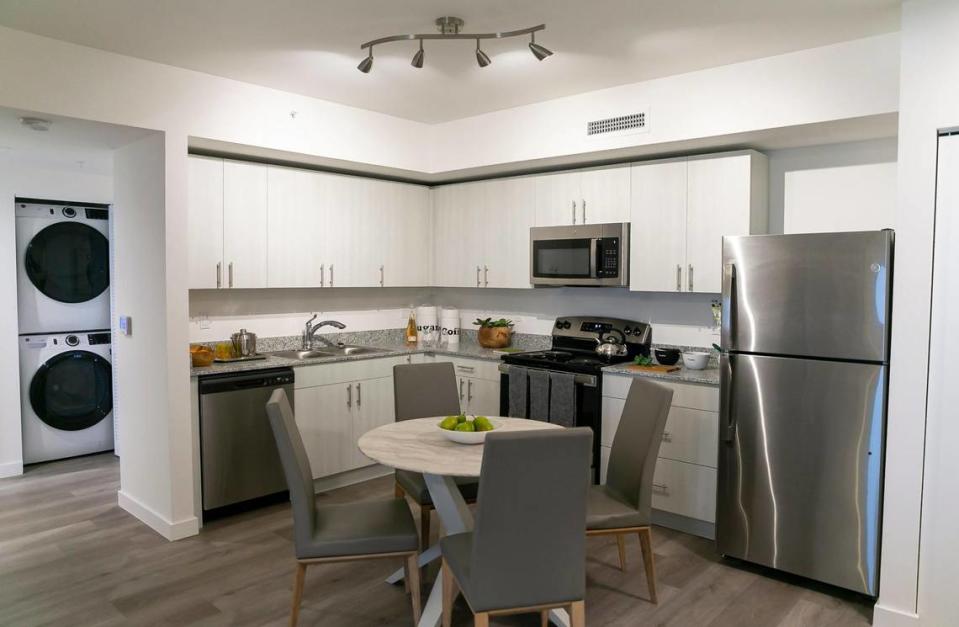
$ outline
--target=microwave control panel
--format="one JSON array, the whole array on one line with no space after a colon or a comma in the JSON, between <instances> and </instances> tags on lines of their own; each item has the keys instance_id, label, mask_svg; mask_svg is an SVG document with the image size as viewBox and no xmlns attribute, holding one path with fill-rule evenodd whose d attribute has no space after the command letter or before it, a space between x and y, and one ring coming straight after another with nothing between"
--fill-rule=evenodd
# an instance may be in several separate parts
<instances>
[{"instance_id":1,"label":"microwave control panel","mask_svg":"<svg viewBox=\"0 0 959 627\"><path fill-rule=\"evenodd\" d=\"M619 274L620 259L619 250L619 237L609 237L596 239L596 276L600 278L616 278Z\"/></svg>"}]
</instances>

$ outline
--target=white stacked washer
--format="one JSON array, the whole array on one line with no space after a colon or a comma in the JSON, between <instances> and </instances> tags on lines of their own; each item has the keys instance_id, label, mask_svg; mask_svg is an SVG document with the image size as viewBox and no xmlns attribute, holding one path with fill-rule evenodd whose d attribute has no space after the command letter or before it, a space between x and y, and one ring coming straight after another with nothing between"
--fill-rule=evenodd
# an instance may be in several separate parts
<instances>
[{"instance_id":1,"label":"white stacked washer","mask_svg":"<svg viewBox=\"0 0 959 627\"><path fill-rule=\"evenodd\" d=\"M109 450L113 448L112 390L110 338L109 205L17 198L15 207L22 422L24 464Z\"/></svg>"}]
</instances>

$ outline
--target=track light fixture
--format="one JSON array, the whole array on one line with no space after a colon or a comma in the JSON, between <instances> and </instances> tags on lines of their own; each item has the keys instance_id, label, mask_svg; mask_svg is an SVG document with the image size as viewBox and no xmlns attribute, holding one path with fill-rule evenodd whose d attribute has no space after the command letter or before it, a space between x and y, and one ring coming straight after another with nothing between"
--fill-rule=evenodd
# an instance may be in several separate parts
<instances>
[{"instance_id":1,"label":"track light fixture","mask_svg":"<svg viewBox=\"0 0 959 627\"><path fill-rule=\"evenodd\" d=\"M424 56L423 42L421 38L419 41L419 50L415 53L410 65L416 68L423 68Z\"/></svg>"},{"instance_id":2,"label":"track light fixture","mask_svg":"<svg viewBox=\"0 0 959 627\"><path fill-rule=\"evenodd\" d=\"M472 39L476 41L475 55L479 67L487 67L491 62L491 58L480 48L480 39L500 39L528 35L532 36L528 47L538 60L542 60L554 53L535 42L535 33L546 29L544 24L518 30L502 32L472 34L462 33L461 30L465 24L461 18L453 17L442 17L434 20L439 33L396 35L388 36L367 42L361 45L361 50L368 50L368 56L361 61L357 67L362 73L369 73L373 64L373 57L372 50L374 45L398 41L419 40L419 48L412 58L411 65L416 68L422 68L424 61L423 40L451 40Z\"/></svg>"}]
</instances>

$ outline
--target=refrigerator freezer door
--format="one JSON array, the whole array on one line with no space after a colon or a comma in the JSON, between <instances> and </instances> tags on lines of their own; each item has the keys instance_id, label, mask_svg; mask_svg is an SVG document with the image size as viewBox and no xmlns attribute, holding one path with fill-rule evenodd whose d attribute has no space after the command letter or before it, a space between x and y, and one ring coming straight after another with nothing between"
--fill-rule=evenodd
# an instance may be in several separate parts
<instances>
[{"instance_id":1,"label":"refrigerator freezer door","mask_svg":"<svg viewBox=\"0 0 959 627\"><path fill-rule=\"evenodd\" d=\"M887 361L893 231L725 237L723 241L723 307L722 338L723 348L729 351L881 362Z\"/></svg>"},{"instance_id":2,"label":"refrigerator freezer door","mask_svg":"<svg viewBox=\"0 0 959 627\"><path fill-rule=\"evenodd\" d=\"M721 553L875 596L878 582L884 417L887 371L882 365L732 354L723 356L720 442L716 526L718 548Z\"/></svg>"}]
</instances>

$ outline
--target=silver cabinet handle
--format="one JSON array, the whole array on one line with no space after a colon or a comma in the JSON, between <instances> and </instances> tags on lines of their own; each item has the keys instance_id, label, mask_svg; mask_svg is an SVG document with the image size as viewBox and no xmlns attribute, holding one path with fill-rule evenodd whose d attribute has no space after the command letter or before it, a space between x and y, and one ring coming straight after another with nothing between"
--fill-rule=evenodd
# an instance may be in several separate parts
<instances>
[{"instance_id":1,"label":"silver cabinet handle","mask_svg":"<svg viewBox=\"0 0 959 627\"><path fill-rule=\"evenodd\" d=\"M587 223L586 214L586 202L584 198L582 201L582 224L586 224Z\"/></svg>"},{"instance_id":2,"label":"silver cabinet handle","mask_svg":"<svg viewBox=\"0 0 959 627\"><path fill-rule=\"evenodd\" d=\"M458 365L457 364L456 369L465 372L473 373L475 371L475 367L472 366Z\"/></svg>"},{"instance_id":3,"label":"silver cabinet handle","mask_svg":"<svg viewBox=\"0 0 959 627\"><path fill-rule=\"evenodd\" d=\"M662 437L662 441L665 442L672 442L672 434L669 432L664 431Z\"/></svg>"},{"instance_id":4,"label":"silver cabinet handle","mask_svg":"<svg viewBox=\"0 0 959 627\"><path fill-rule=\"evenodd\" d=\"M658 492L660 494L668 496L669 494L669 487L665 484L661 484L653 483L652 486L654 492Z\"/></svg>"},{"instance_id":5,"label":"silver cabinet handle","mask_svg":"<svg viewBox=\"0 0 959 627\"><path fill-rule=\"evenodd\" d=\"M232 261L228 265L228 287L233 288L234 286L234 265Z\"/></svg>"},{"instance_id":6,"label":"silver cabinet handle","mask_svg":"<svg viewBox=\"0 0 959 627\"><path fill-rule=\"evenodd\" d=\"M321 276L320 287L325 287L325 264L321 264L320 270L321 272Z\"/></svg>"},{"instance_id":7,"label":"silver cabinet handle","mask_svg":"<svg viewBox=\"0 0 959 627\"><path fill-rule=\"evenodd\" d=\"M576 201L572 201L572 224L575 225L576 223Z\"/></svg>"},{"instance_id":8,"label":"silver cabinet handle","mask_svg":"<svg viewBox=\"0 0 959 627\"><path fill-rule=\"evenodd\" d=\"M488 279L488 274L489 270L488 266L484 265L484 287L488 287L489 282Z\"/></svg>"},{"instance_id":9,"label":"silver cabinet handle","mask_svg":"<svg viewBox=\"0 0 959 627\"><path fill-rule=\"evenodd\" d=\"M688 291L694 291L694 279L693 281L694 271L693 266L690 264L688 267Z\"/></svg>"},{"instance_id":10,"label":"silver cabinet handle","mask_svg":"<svg viewBox=\"0 0 959 627\"><path fill-rule=\"evenodd\" d=\"M676 291L682 291L682 268L680 264L677 264L676 269Z\"/></svg>"},{"instance_id":11,"label":"silver cabinet handle","mask_svg":"<svg viewBox=\"0 0 959 627\"><path fill-rule=\"evenodd\" d=\"M467 393L467 399L468 403L472 401L473 396L472 395L472 388L473 382L472 380L468 380L467 387L468 392Z\"/></svg>"},{"instance_id":12,"label":"silver cabinet handle","mask_svg":"<svg viewBox=\"0 0 959 627\"><path fill-rule=\"evenodd\" d=\"M476 287L480 287L481 285L481 281L480 276L481 268L477 264L476 269Z\"/></svg>"},{"instance_id":13,"label":"silver cabinet handle","mask_svg":"<svg viewBox=\"0 0 959 627\"><path fill-rule=\"evenodd\" d=\"M352 407L352 384L348 384L347 391L347 407L350 408Z\"/></svg>"},{"instance_id":14,"label":"silver cabinet handle","mask_svg":"<svg viewBox=\"0 0 959 627\"><path fill-rule=\"evenodd\" d=\"M329 285L330 287L334 287L334 265L330 264L329 268L330 274L330 278Z\"/></svg>"},{"instance_id":15,"label":"silver cabinet handle","mask_svg":"<svg viewBox=\"0 0 959 627\"><path fill-rule=\"evenodd\" d=\"M216 287L219 289L222 285L222 262L217 262L216 267Z\"/></svg>"},{"instance_id":16,"label":"silver cabinet handle","mask_svg":"<svg viewBox=\"0 0 959 627\"><path fill-rule=\"evenodd\" d=\"M380 286L383 287L384 285L384 265L381 264L379 268L380 276Z\"/></svg>"},{"instance_id":17,"label":"silver cabinet handle","mask_svg":"<svg viewBox=\"0 0 959 627\"><path fill-rule=\"evenodd\" d=\"M361 383L357 383L356 386L357 394L357 398L356 402L358 408L361 406L362 399L361 394Z\"/></svg>"},{"instance_id":18,"label":"silver cabinet handle","mask_svg":"<svg viewBox=\"0 0 959 627\"><path fill-rule=\"evenodd\" d=\"M463 387L464 381L462 378L459 381L459 397L461 401L464 399Z\"/></svg>"}]
</instances>

